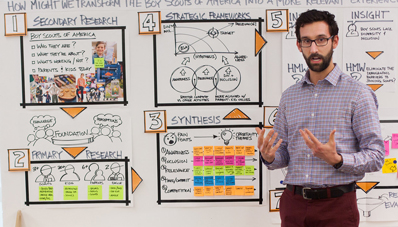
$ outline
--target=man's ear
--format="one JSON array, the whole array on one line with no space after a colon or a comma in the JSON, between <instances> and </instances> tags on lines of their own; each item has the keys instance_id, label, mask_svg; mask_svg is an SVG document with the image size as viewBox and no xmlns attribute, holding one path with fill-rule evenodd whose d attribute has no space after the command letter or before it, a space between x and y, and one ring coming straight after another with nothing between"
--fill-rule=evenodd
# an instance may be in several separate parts
<instances>
[{"instance_id":1,"label":"man's ear","mask_svg":"<svg viewBox=\"0 0 398 227\"><path fill-rule=\"evenodd\" d=\"M302 50L301 46L298 39L297 41L296 39L296 45L299 51L302 52Z\"/></svg>"},{"instance_id":2,"label":"man's ear","mask_svg":"<svg viewBox=\"0 0 398 227\"><path fill-rule=\"evenodd\" d=\"M333 38L333 49L337 48L339 40L339 36L337 35L336 34Z\"/></svg>"}]
</instances>

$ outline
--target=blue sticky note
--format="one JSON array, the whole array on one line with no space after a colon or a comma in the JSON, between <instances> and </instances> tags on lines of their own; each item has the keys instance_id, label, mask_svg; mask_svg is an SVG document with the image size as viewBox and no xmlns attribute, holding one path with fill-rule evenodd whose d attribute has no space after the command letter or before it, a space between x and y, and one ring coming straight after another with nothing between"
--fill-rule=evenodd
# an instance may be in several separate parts
<instances>
[{"instance_id":1,"label":"blue sticky note","mask_svg":"<svg viewBox=\"0 0 398 227\"><path fill-rule=\"evenodd\" d=\"M234 186L235 184L235 176L226 176L225 179L227 187L228 186Z\"/></svg>"},{"instance_id":2,"label":"blue sticky note","mask_svg":"<svg viewBox=\"0 0 398 227\"><path fill-rule=\"evenodd\" d=\"M204 178L205 186L214 186L214 181L213 176L205 176Z\"/></svg>"},{"instance_id":3,"label":"blue sticky note","mask_svg":"<svg viewBox=\"0 0 398 227\"><path fill-rule=\"evenodd\" d=\"M201 176L194 176L194 186L203 186L203 177Z\"/></svg>"},{"instance_id":4,"label":"blue sticky note","mask_svg":"<svg viewBox=\"0 0 398 227\"><path fill-rule=\"evenodd\" d=\"M221 186L225 185L224 180L224 176L215 176L215 185L217 186Z\"/></svg>"}]
</instances>

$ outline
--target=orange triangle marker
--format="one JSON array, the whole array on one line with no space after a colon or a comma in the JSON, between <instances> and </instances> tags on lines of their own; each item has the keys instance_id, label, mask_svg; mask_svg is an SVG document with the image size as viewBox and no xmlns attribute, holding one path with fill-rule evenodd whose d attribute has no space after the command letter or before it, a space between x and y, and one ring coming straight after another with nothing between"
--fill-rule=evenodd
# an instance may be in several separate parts
<instances>
[{"instance_id":1,"label":"orange triangle marker","mask_svg":"<svg viewBox=\"0 0 398 227\"><path fill-rule=\"evenodd\" d=\"M63 147L61 148L65 151L75 159L80 153L84 151L87 147Z\"/></svg>"},{"instance_id":2,"label":"orange triangle marker","mask_svg":"<svg viewBox=\"0 0 398 227\"><path fill-rule=\"evenodd\" d=\"M143 180L133 168L131 168L132 172L131 171L132 175L132 193L134 193L134 192L139 185L140 185Z\"/></svg>"},{"instance_id":3,"label":"orange triangle marker","mask_svg":"<svg viewBox=\"0 0 398 227\"><path fill-rule=\"evenodd\" d=\"M61 109L73 118L74 118L84 110L88 107L74 107L72 108L61 108Z\"/></svg>"},{"instance_id":4,"label":"orange triangle marker","mask_svg":"<svg viewBox=\"0 0 398 227\"><path fill-rule=\"evenodd\" d=\"M267 42L256 29L255 32L255 56L259 55L258 54L262 49Z\"/></svg>"},{"instance_id":5,"label":"orange triangle marker","mask_svg":"<svg viewBox=\"0 0 398 227\"><path fill-rule=\"evenodd\" d=\"M366 193L367 193L372 189L375 187L377 187L375 186L381 182L356 182L356 185Z\"/></svg>"},{"instance_id":6,"label":"orange triangle marker","mask_svg":"<svg viewBox=\"0 0 398 227\"><path fill-rule=\"evenodd\" d=\"M379 88L383 86L383 84L366 84L374 91L378 90Z\"/></svg>"},{"instance_id":7,"label":"orange triangle marker","mask_svg":"<svg viewBox=\"0 0 398 227\"><path fill-rule=\"evenodd\" d=\"M243 113L240 109L236 108L229 113L222 119L226 120L251 120L247 115Z\"/></svg>"},{"instance_id":8,"label":"orange triangle marker","mask_svg":"<svg viewBox=\"0 0 398 227\"><path fill-rule=\"evenodd\" d=\"M375 59L383 53L385 52L382 51L367 51L369 52L365 52L374 59Z\"/></svg>"}]
</instances>

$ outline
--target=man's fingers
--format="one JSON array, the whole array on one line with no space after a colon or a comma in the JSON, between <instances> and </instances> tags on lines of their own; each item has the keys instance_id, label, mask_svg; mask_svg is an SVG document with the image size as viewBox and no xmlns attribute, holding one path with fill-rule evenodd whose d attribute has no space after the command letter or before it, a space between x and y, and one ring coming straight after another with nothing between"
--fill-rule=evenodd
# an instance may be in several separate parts
<instances>
[{"instance_id":1,"label":"man's fingers","mask_svg":"<svg viewBox=\"0 0 398 227\"><path fill-rule=\"evenodd\" d=\"M335 137L336 129L332 130L332 132L330 134L329 138L329 142L334 142L335 141Z\"/></svg>"},{"instance_id":2,"label":"man's fingers","mask_svg":"<svg viewBox=\"0 0 398 227\"><path fill-rule=\"evenodd\" d=\"M258 143L257 147L261 150L261 147L263 143L265 130L264 128L262 129L261 129L257 127L255 129L258 134Z\"/></svg>"},{"instance_id":3,"label":"man's fingers","mask_svg":"<svg viewBox=\"0 0 398 227\"><path fill-rule=\"evenodd\" d=\"M306 134L310 137L311 141L316 145L320 145L322 144L311 132L307 129L305 129Z\"/></svg>"},{"instance_id":4,"label":"man's fingers","mask_svg":"<svg viewBox=\"0 0 398 227\"><path fill-rule=\"evenodd\" d=\"M312 149L313 145L313 143L308 136L308 134L304 131L300 129L299 131L307 146L311 149Z\"/></svg>"},{"instance_id":5,"label":"man's fingers","mask_svg":"<svg viewBox=\"0 0 398 227\"><path fill-rule=\"evenodd\" d=\"M274 144L275 141L278 135L279 134L275 132L272 137L267 146L268 149L271 149L273 144Z\"/></svg>"},{"instance_id":6,"label":"man's fingers","mask_svg":"<svg viewBox=\"0 0 398 227\"><path fill-rule=\"evenodd\" d=\"M283 140L281 139L279 139L277 143L272 149L276 152L276 151L279 147L281 144Z\"/></svg>"}]
</instances>

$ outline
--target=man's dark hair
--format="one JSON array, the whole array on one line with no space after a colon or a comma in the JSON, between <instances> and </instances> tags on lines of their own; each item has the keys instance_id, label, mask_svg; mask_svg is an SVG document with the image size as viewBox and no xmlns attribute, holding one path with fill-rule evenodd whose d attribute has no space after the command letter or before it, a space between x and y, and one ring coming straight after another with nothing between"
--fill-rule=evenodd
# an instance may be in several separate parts
<instances>
[{"instance_id":1,"label":"man's dark hair","mask_svg":"<svg viewBox=\"0 0 398 227\"><path fill-rule=\"evenodd\" d=\"M306 26L304 25L310 24L314 22L322 21L326 22L329 26L329 32L331 36L334 36L338 34L338 30L339 30L338 26L335 20L335 15L332 14L327 11L320 11L313 9L314 10L309 10L300 14L299 18L296 20L295 27L295 31L296 37L299 41L300 39L300 28Z\"/></svg>"}]
</instances>

